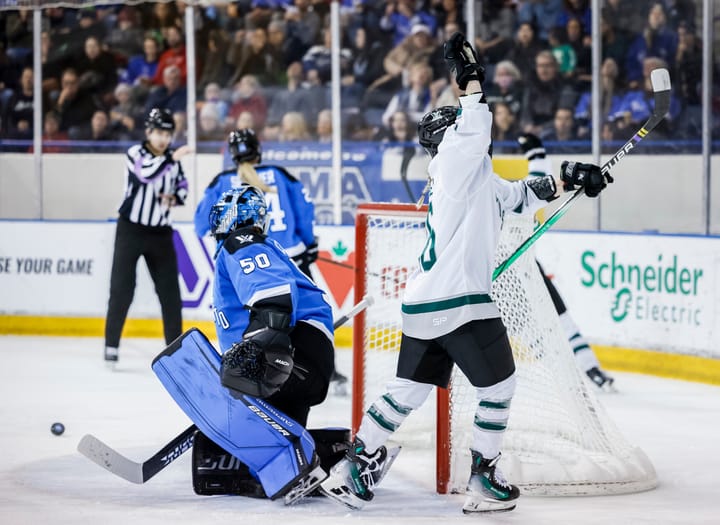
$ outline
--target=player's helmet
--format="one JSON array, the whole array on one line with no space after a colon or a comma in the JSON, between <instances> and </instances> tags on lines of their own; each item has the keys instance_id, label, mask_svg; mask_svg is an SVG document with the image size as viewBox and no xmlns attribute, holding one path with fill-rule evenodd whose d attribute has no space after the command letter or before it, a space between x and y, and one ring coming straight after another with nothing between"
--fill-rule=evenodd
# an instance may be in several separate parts
<instances>
[{"instance_id":1,"label":"player's helmet","mask_svg":"<svg viewBox=\"0 0 720 525\"><path fill-rule=\"evenodd\" d=\"M243 162L254 161L258 163L261 162L262 150L260 143L255 133L251 128L234 130L228 135L228 142L230 154L236 166Z\"/></svg>"},{"instance_id":2,"label":"player's helmet","mask_svg":"<svg viewBox=\"0 0 720 525\"><path fill-rule=\"evenodd\" d=\"M175 132L175 122L170 109L152 108L148 114L145 121L145 129L157 129L166 130L171 132Z\"/></svg>"},{"instance_id":3,"label":"player's helmet","mask_svg":"<svg viewBox=\"0 0 720 525\"><path fill-rule=\"evenodd\" d=\"M244 185L240 187L231 189L225 192L211 209L209 219L212 233L218 240L223 238L236 229L243 227L254 226L265 234L267 227L267 204L261 191L253 186Z\"/></svg>"},{"instance_id":4,"label":"player's helmet","mask_svg":"<svg viewBox=\"0 0 720 525\"><path fill-rule=\"evenodd\" d=\"M438 146L442 140L446 129L455 123L458 112L458 108L454 106L442 106L431 111L425 115L423 117L418 124L418 135L420 145L433 157L437 154Z\"/></svg>"}]
</instances>

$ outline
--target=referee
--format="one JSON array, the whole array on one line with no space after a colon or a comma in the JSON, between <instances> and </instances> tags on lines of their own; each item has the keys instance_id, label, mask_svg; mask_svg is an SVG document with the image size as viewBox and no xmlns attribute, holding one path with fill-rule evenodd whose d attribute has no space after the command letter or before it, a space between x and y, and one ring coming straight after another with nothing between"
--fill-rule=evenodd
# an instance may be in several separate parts
<instances>
[{"instance_id":1,"label":"referee","mask_svg":"<svg viewBox=\"0 0 720 525\"><path fill-rule=\"evenodd\" d=\"M152 108L145 121L146 140L128 149L126 159L126 185L117 223L110 287L110 293L106 320L104 360L112 366L118 361L118 350L121 334L134 294L136 283L136 268L139 257L144 257L161 306L165 339L168 344L182 334L182 307L178 279L178 268L169 213L172 206L183 205L187 195L188 186L179 159L191 151L187 144L173 151L170 147L175 129L172 113L166 109Z\"/></svg>"}]
</instances>

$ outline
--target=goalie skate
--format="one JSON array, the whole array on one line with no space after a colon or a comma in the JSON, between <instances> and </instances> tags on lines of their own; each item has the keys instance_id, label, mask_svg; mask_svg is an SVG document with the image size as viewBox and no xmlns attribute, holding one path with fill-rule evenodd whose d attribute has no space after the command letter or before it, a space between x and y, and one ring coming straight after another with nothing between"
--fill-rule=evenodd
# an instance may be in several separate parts
<instances>
[{"instance_id":1,"label":"goalie skate","mask_svg":"<svg viewBox=\"0 0 720 525\"><path fill-rule=\"evenodd\" d=\"M290 489L283 497L283 501L285 505L291 505L296 503L305 496L309 496L324 480L328 478L328 474L321 467L317 461L315 468L302 478L294 485Z\"/></svg>"}]
</instances>

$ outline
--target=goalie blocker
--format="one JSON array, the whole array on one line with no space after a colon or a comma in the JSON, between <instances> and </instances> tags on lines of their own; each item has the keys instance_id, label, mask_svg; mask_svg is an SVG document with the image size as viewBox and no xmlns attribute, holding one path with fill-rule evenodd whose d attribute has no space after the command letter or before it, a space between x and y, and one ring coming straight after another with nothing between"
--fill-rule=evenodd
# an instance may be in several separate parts
<instances>
[{"instance_id":1,"label":"goalie blocker","mask_svg":"<svg viewBox=\"0 0 720 525\"><path fill-rule=\"evenodd\" d=\"M192 479L194 492L199 495L236 495L257 498L266 498L267 496L261 484L251 472L247 465L215 443L200 431L196 431L194 441L192 460ZM326 472L343 458L351 438L350 429L340 428L307 429L315 442L315 451L319 458L321 467Z\"/></svg>"}]
</instances>

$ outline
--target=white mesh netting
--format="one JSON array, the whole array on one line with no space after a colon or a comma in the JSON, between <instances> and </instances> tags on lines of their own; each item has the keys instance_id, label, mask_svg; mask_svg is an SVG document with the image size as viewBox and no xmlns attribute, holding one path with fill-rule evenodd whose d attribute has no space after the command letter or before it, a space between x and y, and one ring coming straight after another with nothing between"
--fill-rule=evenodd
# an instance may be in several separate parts
<instances>
[{"instance_id":1,"label":"white mesh netting","mask_svg":"<svg viewBox=\"0 0 720 525\"><path fill-rule=\"evenodd\" d=\"M591 385L575 365L574 357L538 269L531 249L494 282L492 294L500 309L513 347L517 370L517 389L512 405L509 424L503 443L501 466L508 479L520 486L524 493L547 495L581 495L635 492L653 488L657 482L653 467L643 452L627 443L600 404ZM425 240L424 215L409 205L404 215L399 216L387 211L367 212L367 234L363 245L356 248L366 250L365 282L355 285L375 298L375 304L366 311L363 343L364 373L354 373L363 378L363 399L353 401L365 407L383 392L385 383L394 375L401 330L400 305L404 281L415 266ZM472 423L476 406L475 391L456 368L452 376L450 405L441 409L449 412L450 449L447 459L440 453L437 461L448 461L449 471L448 487L450 491L463 491L469 472L469 450ZM393 438L407 446L435 447L435 404L433 396L417 413L411 415ZM533 231L532 217L506 215L497 262L507 257Z\"/></svg>"}]
</instances>

